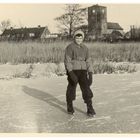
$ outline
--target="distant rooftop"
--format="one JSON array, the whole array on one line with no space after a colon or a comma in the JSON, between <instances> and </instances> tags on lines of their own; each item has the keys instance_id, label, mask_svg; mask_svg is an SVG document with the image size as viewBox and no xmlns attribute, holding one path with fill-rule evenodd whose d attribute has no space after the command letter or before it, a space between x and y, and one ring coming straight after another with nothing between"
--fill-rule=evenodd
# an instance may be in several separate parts
<instances>
[{"instance_id":1,"label":"distant rooftop","mask_svg":"<svg viewBox=\"0 0 140 140\"><path fill-rule=\"evenodd\" d=\"M22 28L12 28L12 27L9 29L5 29L3 33L2 32L2 36L10 34L15 34L28 33L37 33L39 35L43 33L41 32L43 32L45 28L46 28L48 27L44 27L38 26L39 27L26 28L28 27ZM49 31L49 30L48 29L48 31Z\"/></svg>"},{"instance_id":2,"label":"distant rooftop","mask_svg":"<svg viewBox=\"0 0 140 140\"><path fill-rule=\"evenodd\" d=\"M108 22L107 23L107 27L108 29L112 29L123 30L123 29L118 23Z\"/></svg>"}]
</instances>

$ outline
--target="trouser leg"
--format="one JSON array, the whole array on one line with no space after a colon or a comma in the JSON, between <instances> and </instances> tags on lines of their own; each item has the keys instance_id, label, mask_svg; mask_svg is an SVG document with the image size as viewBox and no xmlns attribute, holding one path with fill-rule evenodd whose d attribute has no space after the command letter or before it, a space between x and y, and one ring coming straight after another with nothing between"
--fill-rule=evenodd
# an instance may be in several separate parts
<instances>
[{"instance_id":1,"label":"trouser leg","mask_svg":"<svg viewBox=\"0 0 140 140\"><path fill-rule=\"evenodd\" d=\"M70 79L69 74L67 80L68 78L68 84L66 94L66 101L69 102L73 102L71 101L75 100L76 96L76 90L77 84L73 83L74 82Z\"/></svg>"},{"instance_id":2,"label":"trouser leg","mask_svg":"<svg viewBox=\"0 0 140 140\"><path fill-rule=\"evenodd\" d=\"M78 85L71 85L69 82L68 84L66 94L66 101L69 102L73 102L71 101L75 100L76 96L76 86Z\"/></svg>"},{"instance_id":3,"label":"trouser leg","mask_svg":"<svg viewBox=\"0 0 140 140\"><path fill-rule=\"evenodd\" d=\"M73 100L75 100L76 96L76 92L77 82L76 84L74 83L73 82L70 78L68 74L68 84L66 94L67 110L67 111L69 114L73 114L74 112L73 104Z\"/></svg>"},{"instance_id":4,"label":"trouser leg","mask_svg":"<svg viewBox=\"0 0 140 140\"><path fill-rule=\"evenodd\" d=\"M87 73L87 71L81 71L81 74L79 78L79 84L82 92L82 96L85 103L87 103L91 102L93 95L93 94L88 84Z\"/></svg>"},{"instance_id":5,"label":"trouser leg","mask_svg":"<svg viewBox=\"0 0 140 140\"><path fill-rule=\"evenodd\" d=\"M84 101L87 105L87 115L90 116L94 116L96 114L94 108L93 110L92 101L93 93L92 92L89 85L88 86L87 72L86 71L82 71L80 76L79 81L80 87L82 91L82 94Z\"/></svg>"}]
</instances>

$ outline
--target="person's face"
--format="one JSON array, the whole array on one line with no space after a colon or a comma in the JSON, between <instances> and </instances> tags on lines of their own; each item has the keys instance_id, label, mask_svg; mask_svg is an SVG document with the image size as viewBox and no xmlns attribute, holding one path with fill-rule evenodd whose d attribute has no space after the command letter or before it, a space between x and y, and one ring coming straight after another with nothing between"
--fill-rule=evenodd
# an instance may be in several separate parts
<instances>
[{"instance_id":1,"label":"person's face","mask_svg":"<svg viewBox=\"0 0 140 140\"><path fill-rule=\"evenodd\" d=\"M75 36L75 41L79 46L83 41L83 36Z\"/></svg>"}]
</instances>

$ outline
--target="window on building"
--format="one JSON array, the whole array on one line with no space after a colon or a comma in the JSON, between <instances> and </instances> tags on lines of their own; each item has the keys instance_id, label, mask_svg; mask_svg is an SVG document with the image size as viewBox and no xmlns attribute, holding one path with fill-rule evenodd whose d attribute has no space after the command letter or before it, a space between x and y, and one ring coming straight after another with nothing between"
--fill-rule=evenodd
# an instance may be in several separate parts
<instances>
[{"instance_id":1,"label":"window on building","mask_svg":"<svg viewBox=\"0 0 140 140\"><path fill-rule=\"evenodd\" d=\"M105 12L105 10L103 8L102 11L103 15Z\"/></svg>"},{"instance_id":2,"label":"window on building","mask_svg":"<svg viewBox=\"0 0 140 140\"><path fill-rule=\"evenodd\" d=\"M92 13L95 13L95 10L93 8Z\"/></svg>"},{"instance_id":3,"label":"window on building","mask_svg":"<svg viewBox=\"0 0 140 140\"><path fill-rule=\"evenodd\" d=\"M30 38L31 37L34 37L36 35L33 33L29 33Z\"/></svg>"}]
</instances>

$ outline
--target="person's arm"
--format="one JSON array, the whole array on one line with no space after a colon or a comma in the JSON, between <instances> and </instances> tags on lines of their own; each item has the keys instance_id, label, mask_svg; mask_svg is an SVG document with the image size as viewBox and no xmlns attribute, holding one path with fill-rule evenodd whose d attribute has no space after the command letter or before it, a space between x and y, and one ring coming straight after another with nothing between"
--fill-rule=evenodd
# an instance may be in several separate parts
<instances>
[{"instance_id":1,"label":"person's arm","mask_svg":"<svg viewBox=\"0 0 140 140\"><path fill-rule=\"evenodd\" d=\"M86 54L86 61L87 71L93 73L93 66L90 53L89 54L89 49L87 47Z\"/></svg>"},{"instance_id":2,"label":"person's arm","mask_svg":"<svg viewBox=\"0 0 140 140\"><path fill-rule=\"evenodd\" d=\"M65 53L64 62L66 71L68 72L72 71L72 50L70 46L69 46L65 49Z\"/></svg>"},{"instance_id":3,"label":"person's arm","mask_svg":"<svg viewBox=\"0 0 140 140\"><path fill-rule=\"evenodd\" d=\"M91 85L93 80L93 75L92 77L93 73L93 65L91 59L90 52L89 54L89 49L87 47L86 58L86 62L88 74L88 78L89 86Z\"/></svg>"},{"instance_id":4,"label":"person's arm","mask_svg":"<svg viewBox=\"0 0 140 140\"><path fill-rule=\"evenodd\" d=\"M73 71L72 60L72 56L73 58L72 54L73 56L72 48L68 46L65 51L65 56L64 60L65 68L67 72L67 73L70 77L73 82L75 83L79 82L78 81L77 77Z\"/></svg>"}]
</instances>

